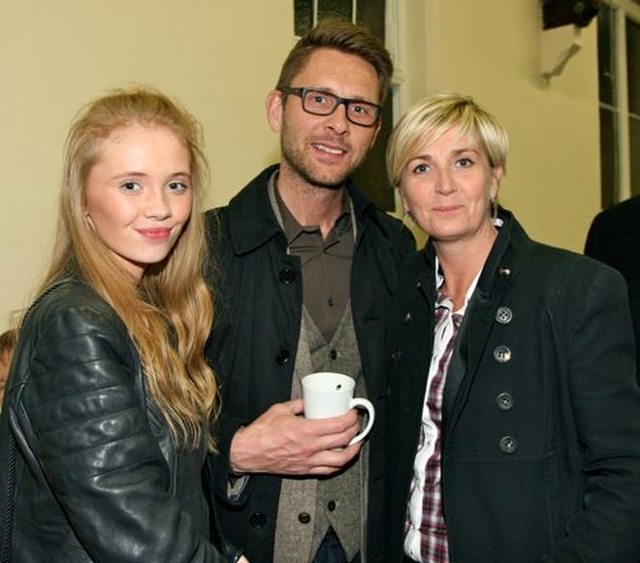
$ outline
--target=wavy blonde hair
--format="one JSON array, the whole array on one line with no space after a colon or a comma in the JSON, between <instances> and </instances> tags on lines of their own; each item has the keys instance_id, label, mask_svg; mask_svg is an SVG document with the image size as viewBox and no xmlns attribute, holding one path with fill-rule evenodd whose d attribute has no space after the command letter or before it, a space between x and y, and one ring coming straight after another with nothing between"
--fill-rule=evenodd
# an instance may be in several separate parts
<instances>
[{"instance_id":1,"label":"wavy blonde hair","mask_svg":"<svg viewBox=\"0 0 640 563\"><path fill-rule=\"evenodd\" d=\"M177 103L154 89L138 86L111 92L84 107L72 124L67 138L55 249L42 289L69 275L80 275L110 304L123 321L139 351L149 392L164 415L176 443L188 448L197 448L204 438L210 450L216 449L209 425L217 414L218 392L214 374L204 359L204 349L213 321L212 297L203 279L204 238L201 202L203 189L208 179L208 167L204 155L201 129L194 117ZM189 152L193 194L191 215L173 249L162 262L147 267L139 283L126 274L103 242L83 219L85 183L92 168L99 158L103 141L115 130L134 124L150 127L167 127L181 139Z\"/></svg>"}]
</instances>

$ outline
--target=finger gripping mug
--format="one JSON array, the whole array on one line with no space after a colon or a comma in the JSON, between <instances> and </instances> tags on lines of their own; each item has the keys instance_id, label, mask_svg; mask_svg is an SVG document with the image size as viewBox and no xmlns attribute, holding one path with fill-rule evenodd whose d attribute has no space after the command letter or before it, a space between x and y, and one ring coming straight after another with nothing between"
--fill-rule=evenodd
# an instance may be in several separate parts
<instances>
[{"instance_id":1,"label":"finger gripping mug","mask_svg":"<svg viewBox=\"0 0 640 563\"><path fill-rule=\"evenodd\" d=\"M367 411L367 421L363 430L350 441L348 445L353 445L367 436L373 425L375 417L375 410L371 402L364 398L354 398L355 381L347 375L331 372L318 372L305 376L302 380L302 387L305 417L309 419L318 419L339 416L346 413L352 408Z\"/></svg>"}]
</instances>

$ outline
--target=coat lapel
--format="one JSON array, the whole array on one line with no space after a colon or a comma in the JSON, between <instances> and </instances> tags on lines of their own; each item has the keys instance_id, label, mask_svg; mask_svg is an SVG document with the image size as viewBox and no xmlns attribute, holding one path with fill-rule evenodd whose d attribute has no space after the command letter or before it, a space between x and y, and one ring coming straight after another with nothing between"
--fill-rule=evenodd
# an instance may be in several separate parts
<instances>
[{"instance_id":1,"label":"coat lapel","mask_svg":"<svg viewBox=\"0 0 640 563\"><path fill-rule=\"evenodd\" d=\"M449 432L454 426L466 402L470 388L477 374L481 360L487 354L493 354L493 350L486 350L494 326L496 313L506 294L509 290L517 273L516 266L520 261L517 257L523 250L512 245L512 232L520 227L508 212L504 212L504 224L484 267L476 289L469 303L458 340L449 367L443 401L443 423Z\"/></svg>"}]
</instances>

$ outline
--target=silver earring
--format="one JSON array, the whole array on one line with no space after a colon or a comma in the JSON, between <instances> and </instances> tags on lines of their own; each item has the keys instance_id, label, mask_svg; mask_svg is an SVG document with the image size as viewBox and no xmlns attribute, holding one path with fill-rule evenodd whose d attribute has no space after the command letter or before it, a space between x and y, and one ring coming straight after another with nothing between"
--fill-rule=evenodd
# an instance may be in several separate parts
<instances>
[{"instance_id":1,"label":"silver earring","mask_svg":"<svg viewBox=\"0 0 640 563\"><path fill-rule=\"evenodd\" d=\"M402 221L402 226L407 226L407 223L412 223L412 217L410 212L408 208L404 208L403 212L404 210Z\"/></svg>"},{"instance_id":2,"label":"silver earring","mask_svg":"<svg viewBox=\"0 0 640 563\"><path fill-rule=\"evenodd\" d=\"M490 206L491 222L494 227L498 228L502 226L504 222L498 215L498 208L499 206L497 202L497 198L491 198L489 202Z\"/></svg>"}]
</instances>

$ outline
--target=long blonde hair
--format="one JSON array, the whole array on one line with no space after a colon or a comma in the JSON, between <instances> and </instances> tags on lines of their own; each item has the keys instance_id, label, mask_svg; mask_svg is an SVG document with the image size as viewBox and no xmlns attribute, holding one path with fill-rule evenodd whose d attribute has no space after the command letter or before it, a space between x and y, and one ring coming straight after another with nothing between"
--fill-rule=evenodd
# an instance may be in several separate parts
<instances>
[{"instance_id":1,"label":"long blonde hair","mask_svg":"<svg viewBox=\"0 0 640 563\"><path fill-rule=\"evenodd\" d=\"M138 86L115 91L88 104L74 120L67 138L55 249L42 289L69 275L78 275L89 283L99 295L109 303L124 322L140 354L150 394L164 415L175 441L184 447L196 448L204 437L210 450L215 446L209 426L216 413L218 392L214 375L204 358L204 348L213 320L212 298L202 276L204 241L201 199L204 186L208 178L208 167L202 151L202 134L198 121L178 104L159 92L147 87ZM85 183L90 172L100 155L101 144L114 130L132 124L167 127L183 141L189 151L193 194L191 216L173 249L162 262L149 266L138 283L125 274L105 245L83 218Z\"/></svg>"}]
</instances>

